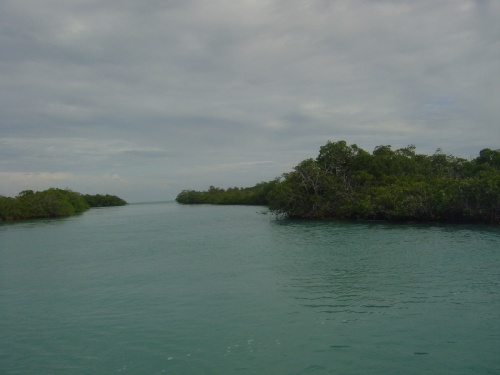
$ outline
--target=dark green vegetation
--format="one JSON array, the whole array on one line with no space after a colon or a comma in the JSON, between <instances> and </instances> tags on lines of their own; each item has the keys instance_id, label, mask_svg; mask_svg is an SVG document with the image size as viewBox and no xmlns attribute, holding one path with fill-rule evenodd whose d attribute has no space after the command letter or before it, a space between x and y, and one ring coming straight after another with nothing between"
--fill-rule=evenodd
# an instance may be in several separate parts
<instances>
[{"instance_id":1,"label":"dark green vegetation","mask_svg":"<svg viewBox=\"0 0 500 375\"><path fill-rule=\"evenodd\" d=\"M500 150L483 149L475 159L468 160L445 154L439 150L432 155L417 154L413 145L393 151L390 146L377 146L371 154L354 144L349 146L345 141L328 142L321 147L317 158L302 161L291 172L283 174L280 179L245 189L231 189L225 190L212 187L206 192L184 191L175 199L180 203L245 204L265 204L275 214L293 218L326 219L326 218L368 220L473 222L500 224ZM236 194L247 190L256 192L251 203L247 203ZM258 186L267 187L259 190Z\"/></svg>"},{"instance_id":2,"label":"dark green vegetation","mask_svg":"<svg viewBox=\"0 0 500 375\"><path fill-rule=\"evenodd\" d=\"M87 194L82 196L90 207L99 207L122 206L127 204L126 201L114 195L108 195L110 194L103 195L99 194L93 195L89 195Z\"/></svg>"},{"instance_id":3,"label":"dark green vegetation","mask_svg":"<svg viewBox=\"0 0 500 375\"><path fill-rule=\"evenodd\" d=\"M85 195L66 189L51 188L43 191L26 190L21 192L14 198L0 196L0 221L11 221L42 218L49 218L71 216L82 212L91 207L116 206L128 204L122 199L111 195Z\"/></svg>"},{"instance_id":4,"label":"dark green vegetation","mask_svg":"<svg viewBox=\"0 0 500 375\"><path fill-rule=\"evenodd\" d=\"M176 198L177 202L185 204L209 204L232 205L268 205L267 196L269 193L279 182L277 179L269 182L262 182L252 187L242 188L235 187L226 189L224 189L211 186L206 192L203 192L191 190L183 190Z\"/></svg>"}]
</instances>

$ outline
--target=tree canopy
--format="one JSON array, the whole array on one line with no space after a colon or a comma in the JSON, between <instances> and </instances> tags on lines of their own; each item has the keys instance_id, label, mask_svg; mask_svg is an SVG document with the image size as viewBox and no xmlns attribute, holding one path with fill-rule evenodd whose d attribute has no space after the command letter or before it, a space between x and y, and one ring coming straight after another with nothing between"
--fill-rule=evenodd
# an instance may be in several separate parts
<instances>
[{"instance_id":1,"label":"tree canopy","mask_svg":"<svg viewBox=\"0 0 500 375\"><path fill-rule=\"evenodd\" d=\"M226 189L210 186L208 190L206 191L185 190L178 194L176 201L183 204L207 204L230 205L268 205L267 195L278 182L278 180L267 182L262 182L252 187L242 188L234 187Z\"/></svg>"},{"instance_id":2,"label":"tree canopy","mask_svg":"<svg viewBox=\"0 0 500 375\"><path fill-rule=\"evenodd\" d=\"M92 195L87 194L82 196L90 207L101 207L118 206L122 206L127 204L127 202L121 198L115 195L111 195L107 194L103 195L100 194Z\"/></svg>"},{"instance_id":3,"label":"tree canopy","mask_svg":"<svg viewBox=\"0 0 500 375\"><path fill-rule=\"evenodd\" d=\"M124 200L115 196L105 195L85 195L66 189L51 188L41 191L25 190L19 193L15 198L0 196L0 221L11 221L42 218L50 218L70 216L80 213L86 210L90 207L97 207L117 205L123 205L127 203Z\"/></svg>"},{"instance_id":4,"label":"tree canopy","mask_svg":"<svg viewBox=\"0 0 500 375\"><path fill-rule=\"evenodd\" d=\"M345 141L330 142L321 146L317 158L304 160L289 172L283 174L279 179L257 185L267 187L260 190L259 204L266 204L273 213L290 218L383 220L400 221L424 221L475 222L500 224L500 150L482 149L476 158L469 160L445 154L440 149L431 155L418 154L414 145L395 150L389 145L377 146L371 154L354 144L349 146ZM233 191L211 187L208 192L183 191L176 199L181 203L235 204L231 198ZM248 204L242 198L237 204Z\"/></svg>"}]
</instances>

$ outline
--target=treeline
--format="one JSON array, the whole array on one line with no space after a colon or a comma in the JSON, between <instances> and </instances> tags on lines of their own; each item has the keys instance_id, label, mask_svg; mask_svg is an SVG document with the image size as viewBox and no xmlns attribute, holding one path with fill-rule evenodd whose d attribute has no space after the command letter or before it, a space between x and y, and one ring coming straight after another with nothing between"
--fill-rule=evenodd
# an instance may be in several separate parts
<instances>
[{"instance_id":1,"label":"treeline","mask_svg":"<svg viewBox=\"0 0 500 375\"><path fill-rule=\"evenodd\" d=\"M127 202L118 196L106 194L104 195L98 194L94 195L85 194L83 197L90 207L103 207L118 206L122 206L127 204Z\"/></svg>"},{"instance_id":2,"label":"treeline","mask_svg":"<svg viewBox=\"0 0 500 375\"><path fill-rule=\"evenodd\" d=\"M301 161L291 172L283 174L278 180L269 183L271 188L261 200L276 214L292 218L324 219L328 218L372 220L474 222L500 224L500 150L483 149L475 159L468 160L443 153L439 150L432 155L417 154L413 145L395 151L388 145L376 147L371 154L355 145L349 145L344 141L328 142L320 148L318 158Z\"/></svg>"},{"instance_id":3,"label":"treeline","mask_svg":"<svg viewBox=\"0 0 500 375\"><path fill-rule=\"evenodd\" d=\"M97 207L128 204L124 200L115 196L107 195L103 196L99 195L85 195L66 189L51 188L43 191L26 190L19 193L15 198L0 196L0 221L11 221L44 218L66 217L80 213L86 210L90 207Z\"/></svg>"},{"instance_id":4,"label":"treeline","mask_svg":"<svg viewBox=\"0 0 500 375\"><path fill-rule=\"evenodd\" d=\"M176 202L184 204L206 204L229 205L268 205L267 196L272 189L277 185L278 181L262 182L252 187L242 188L234 187L225 189L212 186L206 191L183 190L176 198Z\"/></svg>"}]
</instances>

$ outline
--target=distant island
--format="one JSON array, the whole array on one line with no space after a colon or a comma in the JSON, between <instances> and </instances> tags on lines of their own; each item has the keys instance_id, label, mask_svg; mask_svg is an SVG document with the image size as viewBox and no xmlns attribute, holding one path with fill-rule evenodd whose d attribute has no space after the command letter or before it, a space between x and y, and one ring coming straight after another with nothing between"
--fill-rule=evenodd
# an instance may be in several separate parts
<instances>
[{"instance_id":1,"label":"distant island","mask_svg":"<svg viewBox=\"0 0 500 375\"><path fill-rule=\"evenodd\" d=\"M91 207L99 207L120 206L127 205L126 201L114 195L91 195L87 194L85 195L66 189L50 188L43 191L26 190L19 193L15 198L0 196L0 221L13 221L44 218L51 218L71 216L82 212Z\"/></svg>"},{"instance_id":2,"label":"distant island","mask_svg":"<svg viewBox=\"0 0 500 375\"><path fill-rule=\"evenodd\" d=\"M316 159L307 159L298 164L293 170L269 182L262 182L252 187L223 189L212 186L206 191L185 190L178 194L176 201L182 204L196 204L265 205L276 215L289 218L358 220L470 222L477 223L500 224L500 150L482 149L476 158L469 160L445 154L438 150L432 155L417 154L414 145L392 151L391 145L377 146L371 154L354 144L349 146L345 141L330 142L322 146Z\"/></svg>"}]
</instances>

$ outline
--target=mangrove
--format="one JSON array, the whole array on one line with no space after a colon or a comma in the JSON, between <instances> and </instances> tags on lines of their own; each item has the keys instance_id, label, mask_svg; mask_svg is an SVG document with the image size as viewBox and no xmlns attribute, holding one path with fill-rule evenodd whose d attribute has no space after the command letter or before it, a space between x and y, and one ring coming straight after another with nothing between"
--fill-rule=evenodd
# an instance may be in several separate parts
<instances>
[{"instance_id":1,"label":"mangrove","mask_svg":"<svg viewBox=\"0 0 500 375\"><path fill-rule=\"evenodd\" d=\"M318 156L301 162L290 171L271 181L261 183L249 188L235 188L223 189L212 186L206 191L183 190L175 200L183 204L250 204L267 206L271 212L278 216L290 218L360 220L464 222L495 224L500 224L500 149L482 149L478 156L470 160L443 153L439 148L433 155L418 154L414 145L394 150L388 145L377 146L370 154L355 144L349 145L343 140L334 142L330 141L320 148Z\"/></svg>"},{"instance_id":2,"label":"mangrove","mask_svg":"<svg viewBox=\"0 0 500 375\"><path fill-rule=\"evenodd\" d=\"M120 206L128 204L125 200L113 195L91 195L78 193L68 189L51 188L41 191L25 190L21 192L14 198L10 197L0 196L0 221L13 221L44 218L49 218L66 217L80 213L92 207L99 207Z\"/></svg>"}]
</instances>

